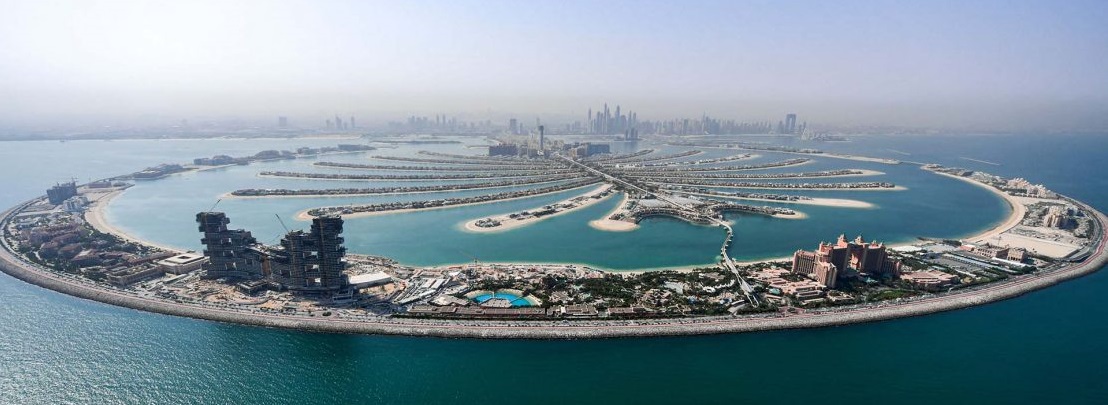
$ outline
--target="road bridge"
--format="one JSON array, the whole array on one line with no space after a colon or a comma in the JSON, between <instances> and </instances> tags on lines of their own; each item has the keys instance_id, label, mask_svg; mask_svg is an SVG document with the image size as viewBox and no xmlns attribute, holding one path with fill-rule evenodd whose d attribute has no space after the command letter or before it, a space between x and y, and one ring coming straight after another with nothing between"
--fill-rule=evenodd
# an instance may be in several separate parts
<instances>
[{"instance_id":1,"label":"road bridge","mask_svg":"<svg viewBox=\"0 0 1108 405\"><path fill-rule=\"evenodd\" d=\"M569 164L583 169L610 182L623 187L628 190L635 190L647 194L652 194L658 199L665 202L682 211L686 211L695 216L701 215L699 211L692 207L678 202L665 194L649 191L635 184L603 171L599 168L588 165L557 153L554 153L555 157L564 161ZM739 282L747 301L756 306L761 304L754 293L754 289L740 273L729 256L727 251L732 242L734 233L732 226L721 218L710 217L714 224L723 228L727 231L727 236L721 248L721 256L724 264L735 276Z\"/></svg>"}]
</instances>

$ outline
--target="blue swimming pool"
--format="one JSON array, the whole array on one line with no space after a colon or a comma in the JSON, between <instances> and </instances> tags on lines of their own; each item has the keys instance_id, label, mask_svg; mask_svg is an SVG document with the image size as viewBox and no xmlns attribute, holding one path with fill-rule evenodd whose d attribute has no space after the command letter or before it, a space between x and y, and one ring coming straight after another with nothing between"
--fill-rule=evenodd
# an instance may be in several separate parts
<instances>
[{"instance_id":1,"label":"blue swimming pool","mask_svg":"<svg viewBox=\"0 0 1108 405\"><path fill-rule=\"evenodd\" d=\"M488 293L475 296L473 300L479 304L494 298L498 298L508 300L511 304L512 307L522 307L532 305L529 301L517 295L503 292L497 292L489 294Z\"/></svg>"}]
</instances>

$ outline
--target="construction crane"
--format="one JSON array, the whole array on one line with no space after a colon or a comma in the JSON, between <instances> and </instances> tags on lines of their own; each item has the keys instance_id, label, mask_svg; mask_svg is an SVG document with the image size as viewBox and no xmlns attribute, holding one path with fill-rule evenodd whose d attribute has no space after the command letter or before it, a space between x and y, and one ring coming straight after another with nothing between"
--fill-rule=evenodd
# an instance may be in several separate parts
<instances>
[{"instance_id":1,"label":"construction crane","mask_svg":"<svg viewBox=\"0 0 1108 405\"><path fill-rule=\"evenodd\" d=\"M472 254L459 250L458 250L460 253L472 259L475 265L476 264L480 264L478 257Z\"/></svg>"},{"instance_id":2,"label":"construction crane","mask_svg":"<svg viewBox=\"0 0 1108 405\"><path fill-rule=\"evenodd\" d=\"M278 214L274 214L277 219L281 225L284 229L286 233L292 232L287 227L283 221Z\"/></svg>"},{"instance_id":3,"label":"construction crane","mask_svg":"<svg viewBox=\"0 0 1108 405\"><path fill-rule=\"evenodd\" d=\"M285 234L279 234L272 238L268 243L269 244L273 244L277 242L281 237L289 233L290 233L290 231L285 224L278 214L274 214L278 221L280 225L281 225L285 232Z\"/></svg>"},{"instance_id":4,"label":"construction crane","mask_svg":"<svg viewBox=\"0 0 1108 405\"><path fill-rule=\"evenodd\" d=\"M207 212L213 212L216 207L222 200L221 198L219 199L217 199L217 200L211 207Z\"/></svg>"}]
</instances>

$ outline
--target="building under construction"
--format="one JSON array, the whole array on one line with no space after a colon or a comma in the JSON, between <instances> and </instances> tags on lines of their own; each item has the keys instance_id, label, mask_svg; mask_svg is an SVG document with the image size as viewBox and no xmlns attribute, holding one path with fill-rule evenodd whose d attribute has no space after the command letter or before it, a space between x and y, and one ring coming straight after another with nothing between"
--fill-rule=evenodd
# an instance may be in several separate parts
<instances>
[{"instance_id":1,"label":"building under construction","mask_svg":"<svg viewBox=\"0 0 1108 405\"><path fill-rule=\"evenodd\" d=\"M205 245L204 254L210 260L201 267L205 272L205 278L220 278L253 279L263 276L261 262L252 248L257 242L250 232L242 229L232 230L227 227L230 221L223 212L201 212L196 215L199 231L204 235L200 242Z\"/></svg>"},{"instance_id":2,"label":"building under construction","mask_svg":"<svg viewBox=\"0 0 1108 405\"><path fill-rule=\"evenodd\" d=\"M310 232L306 232L298 230L287 233L280 243L279 247L268 249L270 265L274 280L289 290L307 292L324 292L340 290L348 284L344 273L345 265L344 257L346 250L343 245L344 239L340 236L343 230L343 220L337 216L314 217Z\"/></svg>"},{"instance_id":3,"label":"building under construction","mask_svg":"<svg viewBox=\"0 0 1108 405\"><path fill-rule=\"evenodd\" d=\"M343 272L346 266L344 240L341 236L344 221L338 216L323 216L314 218L309 232L298 230L288 232L277 246L268 246L258 243L247 230L228 230L229 219L222 212L203 212L196 215L200 231L204 233L205 255L209 257L209 262L203 266L206 278L231 278L263 282L267 281L278 288L305 293L322 294L339 291L348 286L347 276Z\"/></svg>"}]
</instances>

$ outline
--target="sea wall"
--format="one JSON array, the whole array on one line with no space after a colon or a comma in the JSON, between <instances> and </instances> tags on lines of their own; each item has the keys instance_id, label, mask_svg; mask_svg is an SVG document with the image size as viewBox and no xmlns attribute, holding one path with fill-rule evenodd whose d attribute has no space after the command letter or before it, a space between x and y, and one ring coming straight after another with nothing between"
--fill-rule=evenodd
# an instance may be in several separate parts
<instances>
[{"instance_id":1,"label":"sea wall","mask_svg":"<svg viewBox=\"0 0 1108 405\"><path fill-rule=\"evenodd\" d=\"M103 290L69 281L22 263L14 262L6 250L0 257L0 268L6 273L26 282L73 296L144 311L222 322L322 332L475 338L520 338L531 339L594 338L731 333L783 329L811 328L879 321L959 309L1015 297L1094 272L1105 264L1106 258L1102 251L1092 260L1044 275L1006 283L986 289L953 296L936 297L929 300L869 309L786 317L748 318L714 317L629 322L611 321L578 321L567 325L541 321L517 321L509 325L492 321L449 321L433 320L423 321L403 319L372 321L336 318L312 318L241 312L154 300Z\"/></svg>"},{"instance_id":2,"label":"sea wall","mask_svg":"<svg viewBox=\"0 0 1108 405\"><path fill-rule=\"evenodd\" d=\"M974 290L923 299L906 303L846 310L785 316L749 317L707 317L627 321L611 320L586 320L569 322L533 321L510 321L424 320L400 318L358 318L293 316L231 310L138 297L127 293L68 279L21 260L5 248L0 248L0 270L23 281L66 294L95 301L144 311L220 322L321 332L475 338L565 339L710 334L823 327L886 320L960 309L1015 297L1097 271L1108 261L1105 245L1108 235L1102 232L1095 251L1086 261L1044 274L1033 275ZM1094 213L1103 230L1108 220L1100 213L1082 204L1087 209Z\"/></svg>"}]
</instances>

